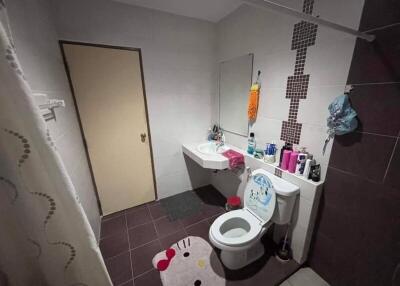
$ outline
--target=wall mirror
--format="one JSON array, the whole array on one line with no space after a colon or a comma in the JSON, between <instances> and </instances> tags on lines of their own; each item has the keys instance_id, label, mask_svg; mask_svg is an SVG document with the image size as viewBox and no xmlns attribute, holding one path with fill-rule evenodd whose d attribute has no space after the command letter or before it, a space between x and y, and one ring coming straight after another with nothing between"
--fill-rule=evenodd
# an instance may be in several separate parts
<instances>
[{"instance_id":1,"label":"wall mirror","mask_svg":"<svg viewBox=\"0 0 400 286\"><path fill-rule=\"evenodd\" d=\"M247 108L248 96L252 81L253 63L253 54L249 54L226 61L220 63L219 94L219 123L222 129L225 131L244 136L248 136L248 125Z\"/></svg>"}]
</instances>

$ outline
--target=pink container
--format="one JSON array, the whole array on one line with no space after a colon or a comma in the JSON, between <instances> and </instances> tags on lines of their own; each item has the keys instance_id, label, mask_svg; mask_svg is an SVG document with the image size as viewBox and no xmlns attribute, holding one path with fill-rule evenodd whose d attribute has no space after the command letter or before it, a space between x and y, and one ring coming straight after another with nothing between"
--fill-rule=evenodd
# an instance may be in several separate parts
<instances>
[{"instance_id":1,"label":"pink container","mask_svg":"<svg viewBox=\"0 0 400 286\"><path fill-rule=\"evenodd\" d=\"M293 152L290 154L290 158L288 166L288 171L291 173L295 173L296 168L297 160L299 153L297 152Z\"/></svg>"},{"instance_id":2,"label":"pink container","mask_svg":"<svg viewBox=\"0 0 400 286\"><path fill-rule=\"evenodd\" d=\"M292 152L291 150L284 150L281 164L280 168L283 170L287 170L289 166L290 156Z\"/></svg>"}]
</instances>

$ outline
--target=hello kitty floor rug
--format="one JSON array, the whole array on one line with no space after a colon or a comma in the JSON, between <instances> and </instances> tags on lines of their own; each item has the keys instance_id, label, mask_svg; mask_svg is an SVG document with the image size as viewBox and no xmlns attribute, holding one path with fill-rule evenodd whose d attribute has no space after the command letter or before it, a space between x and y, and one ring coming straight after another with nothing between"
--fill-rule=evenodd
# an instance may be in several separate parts
<instances>
[{"instance_id":1,"label":"hello kitty floor rug","mask_svg":"<svg viewBox=\"0 0 400 286\"><path fill-rule=\"evenodd\" d=\"M226 284L223 274L223 268L218 258L216 253L207 241L199 237L190 236L181 240L174 244L168 249L156 254L152 261L153 265L160 273L161 280L164 286L225 286Z\"/></svg>"}]
</instances>

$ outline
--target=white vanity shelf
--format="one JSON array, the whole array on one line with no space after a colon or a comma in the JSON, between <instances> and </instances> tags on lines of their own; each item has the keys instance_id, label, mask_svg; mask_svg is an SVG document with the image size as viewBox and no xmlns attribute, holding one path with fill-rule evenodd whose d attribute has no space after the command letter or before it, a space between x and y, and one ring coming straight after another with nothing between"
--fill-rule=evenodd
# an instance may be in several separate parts
<instances>
[{"instance_id":1,"label":"white vanity shelf","mask_svg":"<svg viewBox=\"0 0 400 286\"><path fill-rule=\"evenodd\" d=\"M199 151L199 147L208 143L203 142L201 143L195 143L183 144L182 147L184 153L202 167L207 169L220 170L225 170L229 168L229 159L218 153L211 154L207 154L203 152ZM323 181L315 182L311 180L307 179L303 176L297 175L284 170L278 167L278 163L270 164L272 163L267 163L262 159L258 159L239 148L229 145L225 145L224 148L234 150L244 155L246 164L250 160L254 162L257 162L256 165L265 169L269 169L270 173L274 173L276 168L282 172L282 176L292 176L317 187L318 186L323 184Z\"/></svg>"},{"instance_id":2,"label":"white vanity shelf","mask_svg":"<svg viewBox=\"0 0 400 286\"><path fill-rule=\"evenodd\" d=\"M275 164L267 163L262 159L260 159L254 158L254 156L247 154L246 155L247 157L257 161L264 165L269 167L272 168L280 170L283 173L281 174L286 174L289 176L293 176L299 179L315 186L318 186L323 184L325 182L322 180L318 181L320 182L315 182L309 179L307 179L303 176L301 175L297 175L286 170L284 170L279 167L278 168L279 163L273 163Z\"/></svg>"}]
</instances>

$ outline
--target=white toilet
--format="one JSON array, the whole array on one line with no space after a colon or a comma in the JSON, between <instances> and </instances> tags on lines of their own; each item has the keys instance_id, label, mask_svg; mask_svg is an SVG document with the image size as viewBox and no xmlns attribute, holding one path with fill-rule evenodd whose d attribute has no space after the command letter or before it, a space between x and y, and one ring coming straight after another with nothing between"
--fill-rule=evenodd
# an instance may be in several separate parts
<instances>
[{"instance_id":1,"label":"white toilet","mask_svg":"<svg viewBox=\"0 0 400 286\"><path fill-rule=\"evenodd\" d=\"M218 217L211 226L209 232L209 237L212 244L221 250L221 259L224 265L230 269L238 269L247 265L261 257L264 253L264 248L260 240L267 230L273 223L280 224L288 224L291 218L292 212L299 189L298 187L262 169L259 169L254 171L245 188L244 195L244 208L228 212Z\"/></svg>"}]
</instances>

